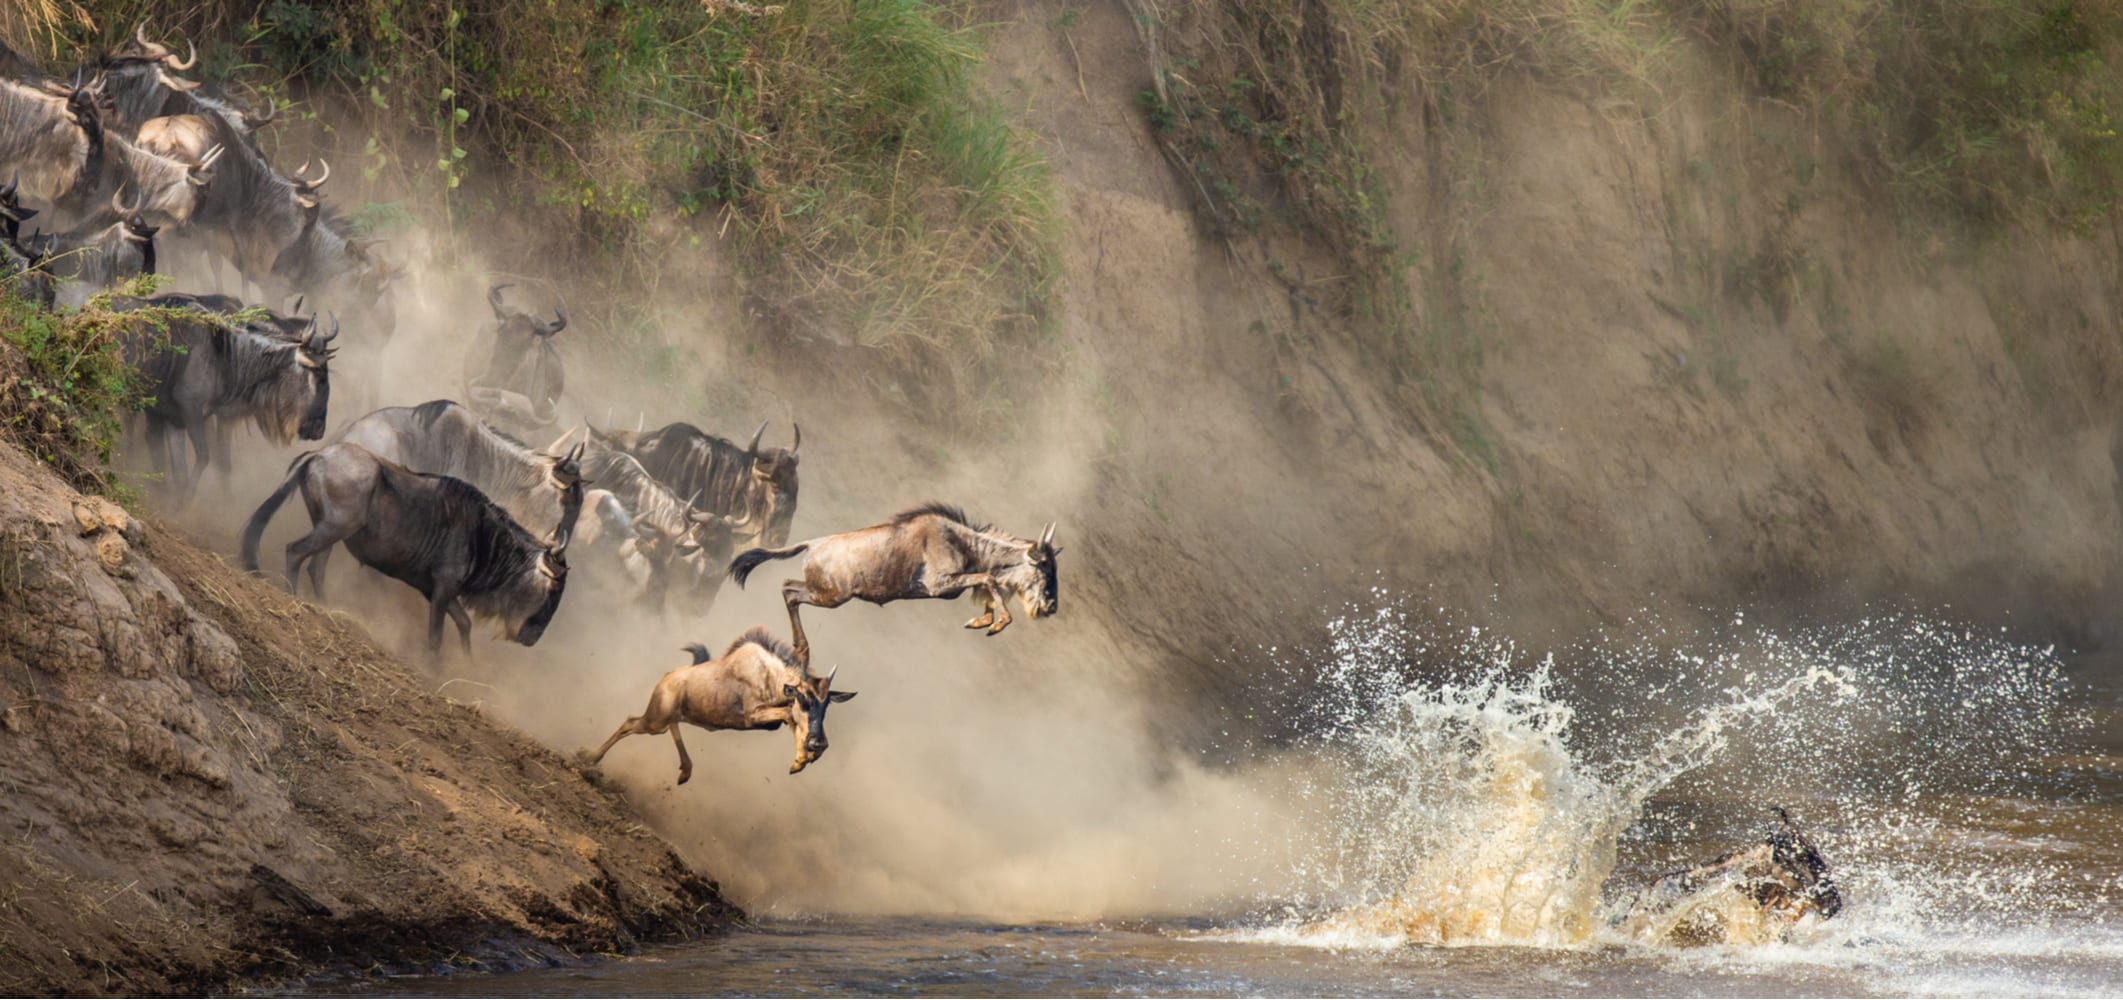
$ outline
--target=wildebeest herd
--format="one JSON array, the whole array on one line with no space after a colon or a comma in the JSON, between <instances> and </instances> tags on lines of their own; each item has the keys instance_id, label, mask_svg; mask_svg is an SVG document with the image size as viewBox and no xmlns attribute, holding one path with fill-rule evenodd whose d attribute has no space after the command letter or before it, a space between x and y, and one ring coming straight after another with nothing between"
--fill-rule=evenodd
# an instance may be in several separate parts
<instances>
[{"instance_id":1,"label":"wildebeest herd","mask_svg":"<svg viewBox=\"0 0 2123 1000\"><path fill-rule=\"evenodd\" d=\"M439 657L447 620L469 654L472 619L495 621L503 637L529 647L547 631L569 590L571 549L601 587L648 606L705 614L733 569L739 583L761 562L811 551L803 577L784 586L794 646L754 628L717 658L692 645L692 661L660 682L650 708L614 734L676 732L678 722L723 729L793 728L799 769L825 751L824 706L853 696L812 673L798 605L978 595L986 610L973 624L997 633L1012 620L1004 602L1015 598L1034 616L1053 613L1058 599L1052 525L1035 543L974 524L955 508L932 502L875 527L785 548L797 509L800 427L788 448L762 446L765 423L742 445L679 421L653 431L570 426L542 449L524 441L556 430L566 381L554 338L569 325L564 310L547 318L511 306L505 283L487 292L494 320L474 341L463 365L464 399L379 408L327 434L333 364L342 342L374 360L396 326L395 268L323 196L331 168L320 159L283 174L255 138L277 113L269 101L263 113L181 74L198 64L195 48L182 58L139 25L118 49L66 75L51 75L0 47L0 265L9 292L46 309L73 308L177 255L201 264L226 291L102 297L113 312L152 310L159 321L123 339L124 360L141 374L148 401L135 430L176 503L188 503L210 463L228 458L232 429L249 422L271 443L325 442L297 456L242 531L241 558L255 572L262 537L277 510L299 493L312 528L285 548L286 586L294 593L304 570L321 601L331 552L343 545L360 564L418 590L427 604L426 649ZM681 742L681 782L691 773Z\"/></svg>"},{"instance_id":2,"label":"wildebeest herd","mask_svg":"<svg viewBox=\"0 0 2123 1000\"><path fill-rule=\"evenodd\" d=\"M679 729L793 730L795 774L826 752L825 709L855 696L810 671L811 651L798 608L974 595L981 610L965 627L997 635L1012 623L1011 600L1033 618L1056 614L1060 597L1054 525L1027 540L975 523L956 507L934 502L907 509L878 525L788 544L797 506L800 427L788 448L762 447L765 423L743 445L678 421L653 431L559 425L565 373L553 339L569 325L564 310L547 319L510 305L504 284L487 292L494 322L475 339L463 366L464 399L379 408L327 434L332 369L343 328L360 357L376 359L398 323L394 282L403 274L323 198L331 168L321 160L281 173L255 138L276 117L179 75L198 63L149 38L143 25L117 50L64 76L52 76L0 46L0 284L44 309L69 308L159 266L158 241L203 266L228 293L204 292L104 299L113 311L157 310L168 320L122 344L150 399L136 429L172 497L187 503L211 460L229 455L232 429L248 421L271 443L327 442L298 456L243 529L241 559L255 572L262 535L278 509L299 493L312 528L285 548L286 586L294 593L304 568L320 601L331 551L342 544L360 564L416 589L427 602L426 649L439 657L447 618L468 654L473 617L497 622L503 637L530 647L549 629L569 588L571 548L601 587L652 608L706 614L727 577L741 585L764 562L804 556L801 573L782 585L792 641L753 627L715 657L701 644L656 684L644 713L627 719L586 761L594 764L627 735L671 733L683 785L693 772ZM1789 822L1753 849L1660 881L1655 890L1676 897L1717 879L1731 882L1769 913L1832 916L1840 902L1821 856ZM542 449L524 442L560 430Z\"/></svg>"}]
</instances>

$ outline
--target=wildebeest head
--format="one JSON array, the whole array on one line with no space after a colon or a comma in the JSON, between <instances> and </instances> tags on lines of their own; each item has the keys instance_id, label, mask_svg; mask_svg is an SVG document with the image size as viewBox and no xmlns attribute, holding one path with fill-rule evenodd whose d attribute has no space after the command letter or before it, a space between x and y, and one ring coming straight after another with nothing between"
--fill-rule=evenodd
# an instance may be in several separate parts
<instances>
[{"instance_id":1,"label":"wildebeest head","mask_svg":"<svg viewBox=\"0 0 2123 1000\"><path fill-rule=\"evenodd\" d=\"M761 528L761 543L768 547L779 547L787 543L796 509L798 496L798 454L801 444L801 425L793 425L794 439L790 448L761 448L761 441L768 424L763 422L752 438L747 450L751 474L755 482L755 496L759 498L758 509L753 512Z\"/></svg>"},{"instance_id":2,"label":"wildebeest head","mask_svg":"<svg viewBox=\"0 0 2123 1000\"><path fill-rule=\"evenodd\" d=\"M1841 910L1842 902L1838 888L1831 874L1826 859L1783 808L1779 807L1774 810L1781 821L1781 827L1766 837L1773 861L1799 888L1799 899L1790 902L1800 909L1811 908L1817 910L1823 919L1832 918ZM1773 905L1779 901L1757 898L1763 905Z\"/></svg>"},{"instance_id":3,"label":"wildebeest head","mask_svg":"<svg viewBox=\"0 0 2123 1000\"><path fill-rule=\"evenodd\" d=\"M792 701L794 710L789 714L798 738L799 753L788 770L793 774L802 771L807 765L823 756L829 745L825 729L825 716L830 704L847 701L856 696L857 692L833 692L830 688L838 667L823 677L806 675L795 684L784 683L782 693Z\"/></svg>"},{"instance_id":4,"label":"wildebeest head","mask_svg":"<svg viewBox=\"0 0 2123 1000\"><path fill-rule=\"evenodd\" d=\"M510 285L498 283L489 290L488 299L497 321L490 352L480 373L471 379L473 385L520 394L536 409L535 420L551 421L555 402L564 391L564 371L550 339L568 327L566 311L556 308L550 321L505 305L502 293Z\"/></svg>"},{"instance_id":5,"label":"wildebeest head","mask_svg":"<svg viewBox=\"0 0 2123 1000\"><path fill-rule=\"evenodd\" d=\"M503 621L507 636L527 648L537 643L559 607L566 586L568 571L565 553L569 540L568 533L560 532L538 555L531 570L521 576L507 605L510 611Z\"/></svg>"},{"instance_id":6,"label":"wildebeest head","mask_svg":"<svg viewBox=\"0 0 2123 1000\"><path fill-rule=\"evenodd\" d=\"M297 433L301 440L320 440L326 427L330 391L329 362L337 350L330 345L339 333L339 324L334 316L329 332L320 332L316 319L312 317L306 330L301 333L297 342L297 362L307 376L309 399L303 410Z\"/></svg>"},{"instance_id":7,"label":"wildebeest head","mask_svg":"<svg viewBox=\"0 0 2123 1000\"><path fill-rule=\"evenodd\" d=\"M1055 524L1046 525L1040 540L1028 544L1022 559L999 574L1004 586L1015 593L1027 614L1034 618L1058 614L1058 554L1061 548L1053 543Z\"/></svg>"}]
</instances>

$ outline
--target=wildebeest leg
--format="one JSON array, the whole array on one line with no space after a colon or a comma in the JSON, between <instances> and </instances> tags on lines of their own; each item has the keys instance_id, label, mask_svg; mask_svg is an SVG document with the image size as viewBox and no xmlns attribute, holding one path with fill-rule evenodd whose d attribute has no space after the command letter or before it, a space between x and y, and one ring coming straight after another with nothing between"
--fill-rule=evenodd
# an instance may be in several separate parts
<instances>
[{"instance_id":1,"label":"wildebeest leg","mask_svg":"<svg viewBox=\"0 0 2123 1000\"><path fill-rule=\"evenodd\" d=\"M166 424L159 418L153 415L145 417L145 434L154 472L167 483L170 466L169 444Z\"/></svg>"},{"instance_id":2,"label":"wildebeest leg","mask_svg":"<svg viewBox=\"0 0 2123 1000\"><path fill-rule=\"evenodd\" d=\"M442 642L443 622L455 600L454 592L438 590L430 601L426 647L430 658L439 664L441 657L440 651Z\"/></svg>"},{"instance_id":3,"label":"wildebeest leg","mask_svg":"<svg viewBox=\"0 0 2123 1000\"><path fill-rule=\"evenodd\" d=\"M219 486L223 491L227 491L233 474L233 447L232 442L233 428L230 421L214 418L214 446L213 461Z\"/></svg>"},{"instance_id":4,"label":"wildebeest leg","mask_svg":"<svg viewBox=\"0 0 2123 1000\"><path fill-rule=\"evenodd\" d=\"M352 533L354 527L335 525L327 520L315 525L309 534L288 545L286 550L287 564L287 586L290 594L299 596L298 582L301 565L305 560L316 558L321 562L324 553ZM321 583L321 577L313 576L313 583ZM320 586L319 591L320 600L322 595Z\"/></svg>"},{"instance_id":5,"label":"wildebeest leg","mask_svg":"<svg viewBox=\"0 0 2123 1000\"><path fill-rule=\"evenodd\" d=\"M327 547L316 553L311 559L308 568L314 594L317 600L321 602L324 600L324 585L328 564L333 551L332 547Z\"/></svg>"},{"instance_id":6,"label":"wildebeest leg","mask_svg":"<svg viewBox=\"0 0 2123 1000\"><path fill-rule=\"evenodd\" d=\"M984 573L969 573L944 577L931 590L947 592L955 588L968 589L977 589L983 593L986 609L981 616L965 624L965 628L986 628L989 636L998 634L1012 623L1004 595L992 575Z\"/></svg>"},{"instance_id":7,"label":"wildebeest leg","mask_svg":"<svg viewBox=\"0 0 2123 1000\"><path fill-rule=\"evenodd\" d=\"M453 600L448 607L448 613L456 625L460 635L461 647L468 661L472 660L472 647L470 639L471 629L471 620L462 600Z\"/></svg>"},{"instance_id":8,"label":"wildebeest leg","mask_svg":"<svg viewBox=\"0 0 2123 1000\"><path fill-rule=\"evenodd\" d=\"M590 765L597 765L613 746L627 736L652 733L651 728L647 725L645 716L633 716L620 725L610 737L593 753L588 756L587 761Z\"/></svg>"},{"instance_id":9,"label":"wildebeest leg","mask_svg":"<svg viewBox=\"0 0 2123 1000\"><path fill-rule=\"evenodd\" d=\"M678 753L680 761L680 775L676 783L681 786L689 780L692 770L692 762L682 739L682 725L674 720L670 727L670 732Z\"/></svg>"},{"instance_id":10,"label":"wildebeest leg","mask_svg":"<svg viewBox=\"0 0 2123 1000\"><path fill-rule=\"evenodd\" d=\"M813 602L810 590L803 581L791 579L785 582L783 590L784 599L791 622L792 648L799 665L808 666L810 659L810 648L802 626L798 609L801 604Z\"/></svg>"},{"instance_id":11,"label":"wildebeest leg","mask_svg":"<svg viewBox=\"0 0 2123 1000\"><path fill-rule=\"evenodd\" d=\"M194 452L193 461L181 498L182 502L189 503L209 463L211 456L210 431L206 424L206 420L203 416L188 423L186 432Z\"/></svg>"}]
</instances>

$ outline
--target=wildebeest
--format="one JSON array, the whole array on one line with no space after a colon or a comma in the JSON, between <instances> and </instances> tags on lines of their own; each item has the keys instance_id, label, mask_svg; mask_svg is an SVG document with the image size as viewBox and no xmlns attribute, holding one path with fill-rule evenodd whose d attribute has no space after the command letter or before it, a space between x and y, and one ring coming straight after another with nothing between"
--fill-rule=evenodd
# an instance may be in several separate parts
<instances>
[{"instance_id":1,"label":"wildebeest","mask_svg":"<svg viewBox=\"0 0 2123 1000\"><path fill-rule=\"evenodd\" d=\"M49 269L62 282L59 303L77 308L100 289L110 288L139 275L156 273L155 235L160 228L148 225L135 206L127 206L114 194L110 212L58 237L56 253Z\"/></svg>"},{"instance_id":2,"label":"wildebeest","mask_svg":"<svg viewBox=\"0 0 2123 1000\"><path fill-rule=\"evenodd\" d=\"M0 239L11 242L19 240L22 224L37 215L37 210L27 208L21 203L19 195L20 176L17 170L9 184L0 187Z\"/></svg>"},{"instance_id":3,"label":"wildebeest","mask_svg":"<svg viewBox=\"0 0 2123 1000\"><path fill-rule=\"evenodd\" d=\"M502 284L491 287L487 297L498 324L490 330L483 328L467 353L465 379L467 397L487 418L503 420L506 425L526 429L550 427L557 419L557 403L565 388L563 365L551 338L566 328L569 319L564 310L556 309L552 322L504 305L502 293L510 285Z\"/></svg>"},{"instance_id":4,"label":"wildebeest","mask_svg":"<svg viewBox=\"0 0 2123 1000\"><path fill-rule=\"evenodd\" d=\"M53 227L72 228L100 209L105 199L122 190L136 191L140 210L154 218L182 223L191 217L214 177L214 165L224 151L216 146L197 162L176 160L142 148L102 128L93 89L77 86L67 98L0 80L0 169L19 171L25 194L54 208Z\"/></svg>"},{"instance_id":5,"label":"wildebeest","mask_svg":"<svg viewBox=\"0 0 2123 1000\"><path fill-rule=\"evenodd\" d=\"M287 585L294 594L303 564L343 542L359 562L417 589L429 602L427 649L439 654L444 616L456 622L462 646L470 654L470 614L500 621L502 636L526 646L535 645L558 609L566 584L568 535L564 530L542 543L472 485L451 477L422 474L376 456L355 444L339 443L297 457L283 482L253 514L243 534L242 557L246 569L256 572L258 543L273 514L299 488L313 522L313 530L287 547ZM322 573L312 561L312 581L321 594ZM572 500L579 510L583 491L577 483Z\"/></svg>"},{"instance_id":6,"label":"wildebeest","mask_svg":"<svg viewBox=\"0 0 2123 1000\"><path fill-rule=\"evenodd\" d=\"M788 773L798 773L826 752L825 715L830 704L850 700L858 693L830 691L835 671L821 677L810 675L806 658L757 626L732 643L719 658L710 659L706 647L696 644L685 647L693 662L668 672L656 684L645 712L627 719L586 761L594 767L618 741L630 735L671 733L680 761L679 785L689 781L693 766L682 739L681 722L710 730L774 730L786 723L792 728L796 753Z\"/></svg>"},{"instance_id":7,"label":"wildebeest","mask_svg":"<svg viewBox=\"0 0 2123 1000\"><path fill-rule=\"evenodd\" d=\"M760 448L767 423L763 422L746 447L706 433L682 421L647 433L590 430L636 457L650 474L680 495L698 497L697 505L708 512L751 520L753 537L741 540L751 545L778 546L787 543L798 500L798 453L801 443L800 426L796 427L791 448Z\"/></svg>"},{"instance_id":8,"label":"wildebeest","mask_svg":"<svg viewBox=\"0 0 2123 1000\"><path fill-rule=\"evenodd\" d=\"M149 308L185 311L168 323L166 334L136 329L123 342L125 360L143 374L152 403L144 410L149 446L159 466L167 464L180 496L188 497L197 476L211 458L207 417L228 421L251 420L268 438L284 445L292 437L313 441L323 436L329 406L329 364L337 331L318 332L313 321L303 335L290 339L277 330L261 331L216 314L195 296L165 295L149 299L118 299L111 307L121 312ZM188 468L167 438L173 430L188 436L196 457Z\"/></svg>"},{"instance_id":9,"label":"wildebeest","mask_svg":"<svg viewBox=\"0 0 2123 1000\"><path fill-rule=\"evenodd\" d=\"M729 517L697 509L647 473L637 460L591 432L585 442L582 462L585 474L611 494L626 513L625 536L616 550L629 576L635 580L642 600L652 608L660 608L674 578L692 600L687 610L703 615L708 612L726 575L736 533L748 531L749 523L744 517ZM589 526L580 541L591 542Z\"/></svg>"},{"instance_id":10,"label":"wildebeest","mask_svg":"<svg viewBox=\"0 0 2123 1000\"><path fill-rule=\"evenodd\" d=\"M564 521L563 496L583 478L580 470L581 444L565 454L556 454L566 440L565 436L541 453L484 423L474 412L451 400L434 400L415 407L391 407L375 410L342 429L333 440L358 444L377 455L417 471L455 477L472 483L534 532L575 531L572 517Z\"/></svg>"},{"instance_id":11,"label":"wildebeest","mask_svg":"<svg viewBox=\"0 0 2123 1000\"><path fill-rule=\"evenodd\" d=\"M1047 525L1039 541L1027 541L969 521L961 509L935 501L900 512L884 524L811 540L782 549L750 549L731 562L731 574L742 588L750 572L762 563L807 553L802 578L785 581L782 591L798 653L808 658L808 645L797 610L803 603L829 609L857 599L881 605L903 599L954 598L971 589L983 598L984 613L964 625L999 635L1012 621L1006 602L1013 595L1034 619L1058 613L1058 547L1053 544L1054 524Z\"/></svg>"},{"instance_id":12,"label":"wildebeest","mask_svg":"<svg viewBox=\"0 0 2123 1000\"><path fill-rule=\"evenodd\" d=\"M1663 875L1637 896L1616 920L1639 936L1674 944L1760 943L1779 938L1807 915L1829 920L1839 913L1844 903L1825 857L1783 808L1776 808L1779 825L1751 847L1727 854L1708 864Z\"/></svg>"}]
</instances>

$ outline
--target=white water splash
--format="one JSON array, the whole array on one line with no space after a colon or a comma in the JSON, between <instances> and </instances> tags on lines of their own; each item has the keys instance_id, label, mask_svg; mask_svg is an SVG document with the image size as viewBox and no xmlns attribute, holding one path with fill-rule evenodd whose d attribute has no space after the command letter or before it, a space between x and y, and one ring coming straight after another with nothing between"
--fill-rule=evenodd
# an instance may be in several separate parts
<instances>
[{"instance_id":1,"label":"white water splash","mask_svg":"<svg viewBox=\"0 0 2123 1000\"><path fill-rule=\"evenodd\" d=\"M2059 710L2060 672L2051 651L2014 646L2001 637L1898 615L1784 637L1737 620L1701 654L1620 644L1575 648L1529 665L1510 640L1464 628L1452 642L1436 642L1388 605L1331 623L1329 660L1316 673L1315 722L1325 775L1306 794L1330 845L1300 875L1315 891L1247 938L1337 948L1377 948L1409 944L1562 947L1663 944L1674 920L1631 919L1629 872L1617 877L1617 860L1653 798L1685 785L1684 796L1725 807L1726 848L1742 847L1768 829L1768 805L1794 793L1835 828L1822 839L1851 905L1835 922L1805 921L1794 938L1732 891L1704 897L1730 942L1784 955L1787 937L1847 951L1913 937L1931 946L1958 939L2000 909L2016 915L2072 909L2046 890L2044 866L2020 858L1989 864L1908 845L1925 795L1964 794L2027 773L2030 760L2073 721ZM1556 678L1568 669L1581 702L1607 708L1586 727ZM1418 671L1446 680L1412 682Z\"/></svg>"}]
</instances>

